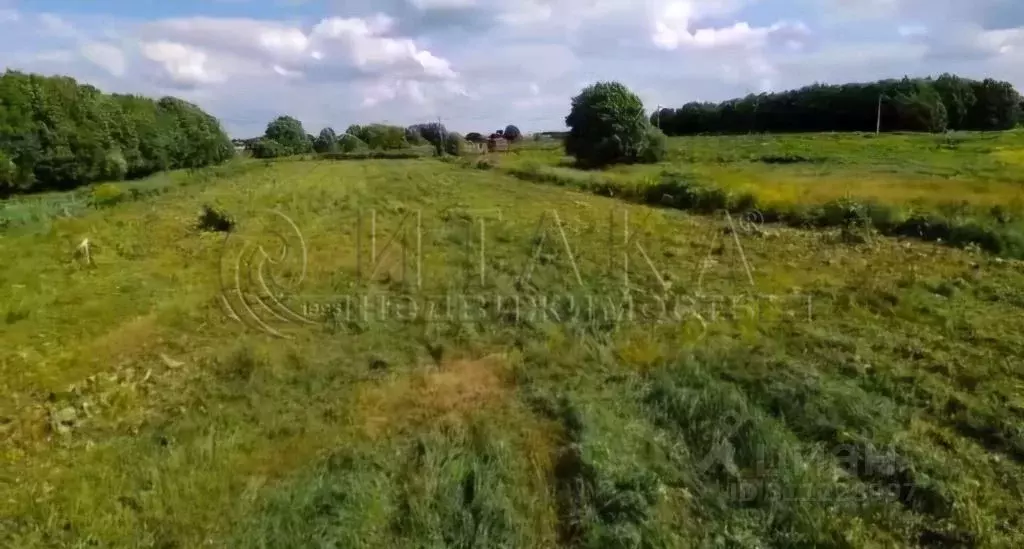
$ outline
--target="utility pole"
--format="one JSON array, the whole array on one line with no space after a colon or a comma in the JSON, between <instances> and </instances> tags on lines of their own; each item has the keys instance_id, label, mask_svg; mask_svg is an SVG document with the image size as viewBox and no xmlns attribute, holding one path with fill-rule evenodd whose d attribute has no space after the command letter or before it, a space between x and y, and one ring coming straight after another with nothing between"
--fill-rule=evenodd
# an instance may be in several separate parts
<instances>
[{"instance_id":1,"label":"utility pole","mask_svg":"<svg viewBox=\"0 0 1024 549\"><path fill-rule=\"evenodd\" d=\"M445 137L446 132L443 126L441 117L438 115L438 130L440 139L441 147L441 157L446 153L445 141L446 135Z\"/></svg>"},{"instance_id":2,"label":"utility pole","mask_svg":"<svg viewBox=\"0 0 1024 549\"><path fill-rule=\"evenodd\" d=\"M882 94L880 94L878 100L877 112L876 125L876 136L880 134L881 120L881 112Z\"/></svg>"},{"instance_id":3,"label":"utility pole","mask_svg":"<svg viewBox=\"0 0 1024 549\"><path fill-rule=\"evenodd\" d=\"M660 131L660 116L661 106L660 104L657 106L655 122L656 120L656 126Z\"/></svg>"},{"instance_id":4,"label":"utility pole","mask_svg":"<svg viewBox=\"0 0 1024 549\"><path fill-rule=\"evenodd\" d=\"M754 109L752 114L751 125L751 130L750 132L752 136L757 133L756 126L756 118L759 107L760 95L758 95L755 101Z\"/></svg>"}]
</instances>

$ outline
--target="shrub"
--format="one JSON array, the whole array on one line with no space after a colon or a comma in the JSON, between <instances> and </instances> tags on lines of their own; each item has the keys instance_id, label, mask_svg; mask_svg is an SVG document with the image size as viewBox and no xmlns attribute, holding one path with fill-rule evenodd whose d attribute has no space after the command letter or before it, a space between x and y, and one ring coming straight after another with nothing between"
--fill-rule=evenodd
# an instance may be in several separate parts
<instances>
[{"instance_id":1,"label":"shrub","mask_svg":"<svg viewBox=\"0 0 1024 549\"><path fill-rule=\"evenodd\" d=\"M197 225L200 230L215 232L229 232L234 228L235 224L234 220L224 211L208 205L203 205L203 211L199 218Z\"/></svg>"},{"instance_id":2,"label":"shrub","mask_svg":"<svg viewBox=\"0 0 1024 549\"><path fill-rule=\"evenodd\" d=\"M566 153L576 158L581 166L596 167L619 163L628 163L646 160L650 155L644 155L650 124L645 115L642 102L637 95L618 82L599 82L586 88L572 100L572 109L564 121L570 130L565 140Z\"/></svg>"},{"instance_id":3,"label":"shrub","mask_svg":"<svg viewBox=\"0 0 1024 549\"><path fill-rule=\"evenodd\" d=\"M344 153L350 153L359 150L365 150L369 148L366 143L354 135L346 133L338 136L337 146L337 150Z\"/></svg>"},{"instance_id":4,"label":"shrub","mask_svg":"<svg viewBox=\"0 0 1024 549\"><path fill-rule=\"evenodd\" d=\"M494 160L486 156L479 156L472 160L472 167L476 169L484 170L488 170L493 169L496 165Z\"/></svg>"},{"instance_id":5,"label":"shrub","mask_svg":"<svg viewBox=\"0 0 1024 549\"><path fill-rule=\"evenodd\" d=\"M458 156L463 153L465 140L458 132L451 132L446 137L444 141L445 153L449 155Z\"/></svg>"},{"instance_id":6,"label":"shrub","mask_svg":"<svg viewBox=\"0 0 1024 549\"><path fill-rule=\"evenodd\" d=\"M656 163L665 159L668 153L668 138L661 130L653 126L649 126L647 130L641 151L640 150L639 161L643 163Z\"/></svg>"},{"instance_id":7,"label":"shrub","mask_svg":"<svg viewBox=\"0 0 1024 549\"><path fill-rule=\"evenodd\" d=\"M261 138L253 144L252 153L255 158L265 159L286 156L288 153L288 149L273 139L267 138Z\"/></svg>"}]
</instances>

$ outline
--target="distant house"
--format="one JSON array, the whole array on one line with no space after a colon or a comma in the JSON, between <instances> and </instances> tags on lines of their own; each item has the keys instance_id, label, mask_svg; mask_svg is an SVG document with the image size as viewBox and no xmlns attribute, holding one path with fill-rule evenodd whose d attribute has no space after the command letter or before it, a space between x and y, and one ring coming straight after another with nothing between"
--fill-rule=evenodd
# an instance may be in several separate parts
<instances>
[{"instance_id":1,"label":"distant house","mask_svg":"<svg viewBox=\"0 0 1024 549\"><path fill-rule=\"evenodd\" d=\"M509 149L509 141L502 137L497 137L493 136L487 140L487 146L488 152L507 152Z\"/></svg>"}]
</instances>

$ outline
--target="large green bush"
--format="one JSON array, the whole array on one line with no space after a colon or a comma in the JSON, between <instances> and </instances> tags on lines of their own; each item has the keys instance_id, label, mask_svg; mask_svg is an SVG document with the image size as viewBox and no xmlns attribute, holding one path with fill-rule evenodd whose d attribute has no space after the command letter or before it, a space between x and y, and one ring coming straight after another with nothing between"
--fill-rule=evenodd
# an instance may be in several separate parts
<instances>
[{"instance_id":1,"label":"large green bush","mask_svg":"<svg viewBox=\"0 0 1024 549\"><path fill-rule=\"evenodd\" d=\"M256 141L252 148L253 157L261 159L266 159L284 156L288 156L290 151L280 143L273 139L265 137Z\"/></svg>"},{"instance_id":2,"label":"large green bush","mask_svg":"<svg viewBox=\"0 0 1024 549\"><path fill-rule=\"evenodd\" d=\"M367 144L359 138L349 133L338 135L338 140L337 147L339 152L346 153L350 153L359 150L369 149Z\"/></svg>"},{"instance_id":3,"label":"large green bush","mask_svg":"<svg viewBox=\"0 0 1024 549\"><path fill-rule=\"evenodd\" d=\"M566 152L577 159L581 166L596 167L619 163L652 162L660 159L664 149L657 142L651 143L651 139L658 140L660 132L653 131L645 115L643 104L639 97L619 82L599 82L586 88L572 100L572 109L565 121L570 130L565 139Z\"/></svg>"}]
</instances>

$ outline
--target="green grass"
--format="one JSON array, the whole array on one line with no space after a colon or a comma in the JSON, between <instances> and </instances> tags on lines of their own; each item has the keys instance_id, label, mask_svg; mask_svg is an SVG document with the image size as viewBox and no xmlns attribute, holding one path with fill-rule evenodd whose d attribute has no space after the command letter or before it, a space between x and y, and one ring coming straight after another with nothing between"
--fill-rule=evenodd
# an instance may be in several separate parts
<instances>
[{"instance_id":1,"label":"green grass","mask_svg":"<svg viewBox=\"0 0 1024 549\"><path fill-rule=\"evenodd\" d=\"M1024 272L1019 261L915 240L849 235L853 229L730 226L722 217L651 207L563 187L526 182L503 172L522 168L513 153L490 168L433 159L249 162L212 176L180 174L151 194L87 202L69 216L49 214L10 225L0 234L0 323L0 435L0 545L16 547L1019 547L1024 541L1024 361ZM274 261L264 266L281 283L298 281L280 300L310 322L288 322L256 307L262 322L290 338L276 338L227 317L221 297L228 261L259 244ZM344 296L389 295L390 313L349 314ZM294 220L309 256L304 274L294 255L279 257L281 235L297 252L298 242L272 208ZM444 301L470 295L468 312L411 314L408 304ZM237 222L230 236L197 228L206 205ZM565 172L582 181L639 177L665 168L633 167L608 174ZM379 233L375 245L392 252L369 281L371 212ZM522 151L520 162L554 162L558 151ZM415 261L416 239L407 231L419 211L421 262ZM74 252L84 237L92 243L90 266ZM624 224L636 241L624 271ZM505 301L500 310L492 296L520 297L520 316ZM261 291L243 276L240 280L250 298ZM629 296L636 306L632 318L620 308ZM605 307L585 315L587 298ZM227 293L235 312L243 312L237 295ZM757 170L789 169L752 163Z\"/></svg>"},{"instance_id":2,"label":"green grass","mask_svg":"<svg viewBox=\"0 0 1024 549\"><path fill-rule=\"evenodd\" d=\"M989 251L1015 258L1024 258L1024 178L1020 175L1024 162L1024 131L993 133L960 133L940 136L916 134L818 134L777 136L767 135L673 138L670 156L661 164L622 166L588 173L573 169L557 147L533 148L529 142L502 163L502 168L519 178L575 187L636 202L708 212L727 209L735 213L756 210L759 218L799 227L856 225L869 226L885 235L910 236L962 246L977 245Z\"/></svg>"}]
</instances>

